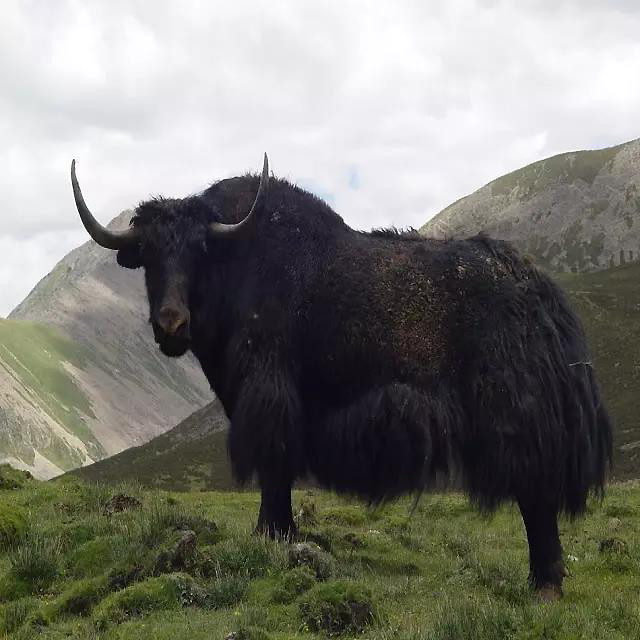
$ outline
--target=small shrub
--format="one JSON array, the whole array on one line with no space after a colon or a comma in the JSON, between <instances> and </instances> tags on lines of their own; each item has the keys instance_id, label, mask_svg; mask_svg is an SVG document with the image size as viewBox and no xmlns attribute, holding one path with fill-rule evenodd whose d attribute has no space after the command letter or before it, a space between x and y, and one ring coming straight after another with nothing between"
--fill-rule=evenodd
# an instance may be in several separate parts
<instances>
[{"instance_id":1,"label":"small shrub","mask_svg":"<svg viewBox=\"0 0 640 640\"><path fill-rule=\"evenodd\" d=\"M82 580L75 583L60 596L52 602L46 605L44 609L43 616L47 621L52 621L64 615L70 615L87 616L95 605L108 593L108 579L104 576Z\"/></svg>"},{"instance_id":2,"label":"small shrub","mask_svg":"<svg viewBox=\"0 0 640 640\"><path fill-rule=\"evenodd\" d=\"M140 541L150 548L156 548L159 541L164 540L178 530L194 530L199 544L214 544L220 541L222 536L216 524L198 515L188 514L182 506L173 502L155 500L148 509L141 509L135 515L135 524L131 533L137 536Z\"/></svg>"},{"instance_id":3,"label":"small shrub","mask_svg":"<svg viewBox=\"0 0 640 640\"><path fill-rule=\"evenodd\" d=\"M5 604L0 607L0 634L5 634L8 636L19 628L25 622L28 617L39 605L39 601L33 597L24 597Z\"/></svg>"},{"instance_id":4,"label":"small shrub","mask_svg":"<svg viewBox=\"0 0 640 640\"><path fill-rule=\"evenodd\" d=\"M282 579L281 584L277 586L273 593L272 598L274 602L285 604L291 603L300 595L311 588L316 582L315 572L310 567L304 566L299 566L285 573Z\"/></svg>"},{"instance_id":5,"label":"small shrub","mask_svg":"<svg viewBox=\"0 0 640 640\"><path fill-rule=\"evenodd\" d=\"M233 575L222 575L210 584L206 590L205 604L207 608L215 609L233 606L242 600L246 595L249 585L249 579L247 576Z\"/></svg>"},{"instance_id":6,"label":"small shrub","mask_svg":"<svg viewBox=\"0 0 640 640\"><path fill-rule=\"evenodd\" d=\"M304 597L299 606L301 616L309 629L315 632L324 632L330 635L338 635L344 633L359 633L374 620L375 613L370 590L360 584L344 581L336 581L318 585L309 591Z\"/></svg>"},{"instance_id":7,"label":"small shrub","mask_svg":"<svg viewBox=\"0 0 640 640\"><path fill-rule=\"evenodd\" d=\"M0 464L0 490L12 490L21 488L33 478L30 472L16 469L7 464Z\"/></svg>"},{"instance_id":8,"label":"small shrub","mask_svg":"<svg viewBox=\"0 0 640 640\"><path fill-rule=\"evenodd\" d=\"M167 609L174 609L199 602L204 595L191 577L185 574L172 574L153 578L149 578L145 581L133 584L122 590L108 595L94 610L93 616L95 625L98 629L103 630L113 623L118 624L123 622L132 617L142 616L154 610Z\"/></svg>"},{"instance_id":9,"label":"small shrub","mask_svg":"<svg viewBox=\"0 0 640 640\"><path fill-rule=\"evenodd\" d=\"M25 511L21 508L17 506L4 503L0 503L0 550L5 550L19 543L26 534L27 527L27 523Z\"/></svg>"},{"instance_id":10,"label":"small shrub","mask_svg":"<svg viewBox=\"0 0 640 640\"><path fill-rule=\"evenodd\" d=\"M33 534L25 539L23 543L12 551L9 556L9 575L18 580L28 585L32 593L40 591L48 587L58 575L60 570L60 544L57 538L46 537L41 534Z\"/></svg>"},{"instance_id":11,"label":"small shrub","mask_svg":"<svg viewBox=\"0 0 640 640\"><path fill-rule=\"evenodd\" d=\"M117 556L117 550L115 546L115 541L113 537L102 536L84 543L72 552L69 557L67 564L73 574L79 576L94 576L103 572L113 563Z\"/></svg>"},{"instance_id":12,"label":"small shrub","mask_svg":"<svg viewBox=\"0 0 640 640\"><path fill-rule=\"evenodd\" d=\"M361 526L365 524L367 520L366 514L363 511L362 507L358 506L347 506L343 507L335 507L326 509L323 513L323 520L327 522L344 526Z\"/></svg>"},{"instance_id":13,"label":"small shrub","mask_svg":"<svg viewBox=\"0 0 640 640\"><path fill-rule=\"evenodd\" d=\"M302 501L300 505L296 510L294 517L297 526L316 526L318 521L317 515L317 511L315 502L307 498Z\"/></svg>"},{"instance_id":14,"label":"small shrub","mask_svg":"<svg viewBox=\"0 0 640 640\"><path fill-rule=\"evenodd\" d=\"M305 541L315 543L323 550L330 553L332 552L334 544L334 535L327 529L319 530L305 531L302 537Z\"/></svg>"},{"instance_id":15,"label":"small shrub","mask_svg":"<svg viewBox=\"0 0 640 640\"><path fill-rule=\"evenodd\" d=\"M478 603L470 604L465 603L461 606L450 602L441 607L440 615L438 616L432 629L423 635L424 640L507 640L514 637L517 627L517 620L512 609L499 604L482 604ZM556 636L548 636L543 631L544 635L534 636L543 638Z\"/></svg>"},{"instance_id":16,"label":"small shrub","mask_svg":"<svg viewBox=\"0 0 640 640\"><path fill-rule=\"evenodd\" d=\"M251 578L263 576L271 569L281 563L277 551L277 543L258 537L243 538L226 540L212 547L208 561L203 564L203 572L207 575L225 575L233 574L247 576Z\"/></svg>"}]
</instances>

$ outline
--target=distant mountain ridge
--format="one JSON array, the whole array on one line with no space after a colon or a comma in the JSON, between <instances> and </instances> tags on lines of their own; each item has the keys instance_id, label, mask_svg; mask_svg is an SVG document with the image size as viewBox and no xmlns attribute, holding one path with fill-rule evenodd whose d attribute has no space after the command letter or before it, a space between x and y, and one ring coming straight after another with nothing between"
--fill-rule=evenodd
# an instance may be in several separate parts
<instances>
[{"instance_id":1,"label":"distant mountain ridge","mask_svg":"<svg viewBox=\"0 0 640 640\"><path fill-rule=\"evenodd\" d=\"M600 270L638 260L640 256L640 138L629 142L605 149L564 153L539 161L500 177L447 207L426 223L420 230L424 235L435 237L466 237L482 231L494 236L512 241L521 250L531 255L537 263L555 272L571 271L576 272Z\"/></svg>"},{"instance_id":2,"label":"distant mountain ridge","mask_svg":"<svg viewBox=\"0 0 640 640\"><path fill-rule=\"evenodd\" d=\"M23 302L0 325L0 459L30 470L39 477L48 477L142 443L167 430L213 398L207 382L193 356L172 360L162 355L154 343L148 320L148 310L142 270L132 271L117 266L114 252L103 249L90 241L68 254L36 286ZM109 226L113 228L127 228L132 211L124 211Z\"/></svg>"}]
</instances>

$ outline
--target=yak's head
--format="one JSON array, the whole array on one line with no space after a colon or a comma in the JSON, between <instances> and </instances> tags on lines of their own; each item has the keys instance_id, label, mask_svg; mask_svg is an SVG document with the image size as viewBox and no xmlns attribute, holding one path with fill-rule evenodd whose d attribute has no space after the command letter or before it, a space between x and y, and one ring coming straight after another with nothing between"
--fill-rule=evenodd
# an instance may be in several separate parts
<instances>
[{"instance_id":1,"label":"yak's head","mask_svg":"<svg viewBox=\"0 0 640 640\"><path fill-rule=\"evenodd\" d=\"M253 232L265 202L268 180L268 161L265 153L260 185L250 211L240 222L233 224L210 221L211 216L203 200L196 197L181 199L155 199L141 204L137 209L130 228L123 231L113 231L102 226L93 216L85 203L75 173L75 161L71 162L71 177L75 201L84 226L94 240L103 247L118 251L117 262L125 268L144 268L150 311L150 317L155 339L164 354L174 357L182 356L191 346L191 305L198 272L205 267L203 262L211 245L227 239L231 242L245 242Z\"/></svg>"}]
</instances>

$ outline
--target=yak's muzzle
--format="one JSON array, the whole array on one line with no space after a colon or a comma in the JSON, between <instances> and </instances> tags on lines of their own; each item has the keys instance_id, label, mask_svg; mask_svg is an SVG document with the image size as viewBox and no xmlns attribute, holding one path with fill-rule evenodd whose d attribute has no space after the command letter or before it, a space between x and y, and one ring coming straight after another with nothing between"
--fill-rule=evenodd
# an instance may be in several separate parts
<instances>
[{"instance_id":1,"label":"yak's muzzle","mask_svg":"<svg viewBox=\"0 0 640 640\"><path fill-rule=\"evenodd\" d=\"M155 340L164 354L171 357L177 357L182 355L190 348L190 313L185 307L177 306L168 306L166 305L161 308L152 322Z\"/></svg>"}]
</instances>

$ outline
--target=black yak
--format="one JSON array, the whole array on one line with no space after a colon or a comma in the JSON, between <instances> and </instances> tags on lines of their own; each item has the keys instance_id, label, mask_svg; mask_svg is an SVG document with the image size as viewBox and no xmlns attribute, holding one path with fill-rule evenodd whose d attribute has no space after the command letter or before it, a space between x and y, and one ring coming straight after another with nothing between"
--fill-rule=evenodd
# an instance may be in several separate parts
<instances>
[{"instance_id":1,"label":"black yak","mask_svg":"<svg viewBox=\"0 0 640 640\"><path fill-rule=\"evenodd\" d=\"M478 506L489 511L505 500L518 502L530 545L530 583L545 596L559 596L565 571L557 524L558 513L581 514L590 490L601 493L611 455L611 426L599 394L581 324L557 286L506 243L482 236L464 240L436 240L388 229L366 233L352 230L325 202L284 180L269 178L266 156L262 176L247 175L219 181L200 194L180 199L155 198L138 205L129 229L115 233L101 226L86 207L72 166L72 182L77 208L87 230L100 245L117 251L118 264L128 268L144 267L153 333L162 352L174 358L192 350L231 421L228 444L233 471L240 482L256 475L262 491L257 529L273 536L294 534L290 493L294 480L309 475L326 487L377 502L427 487L438 477L455 476Z\"/></svg>"}]
</instances>

